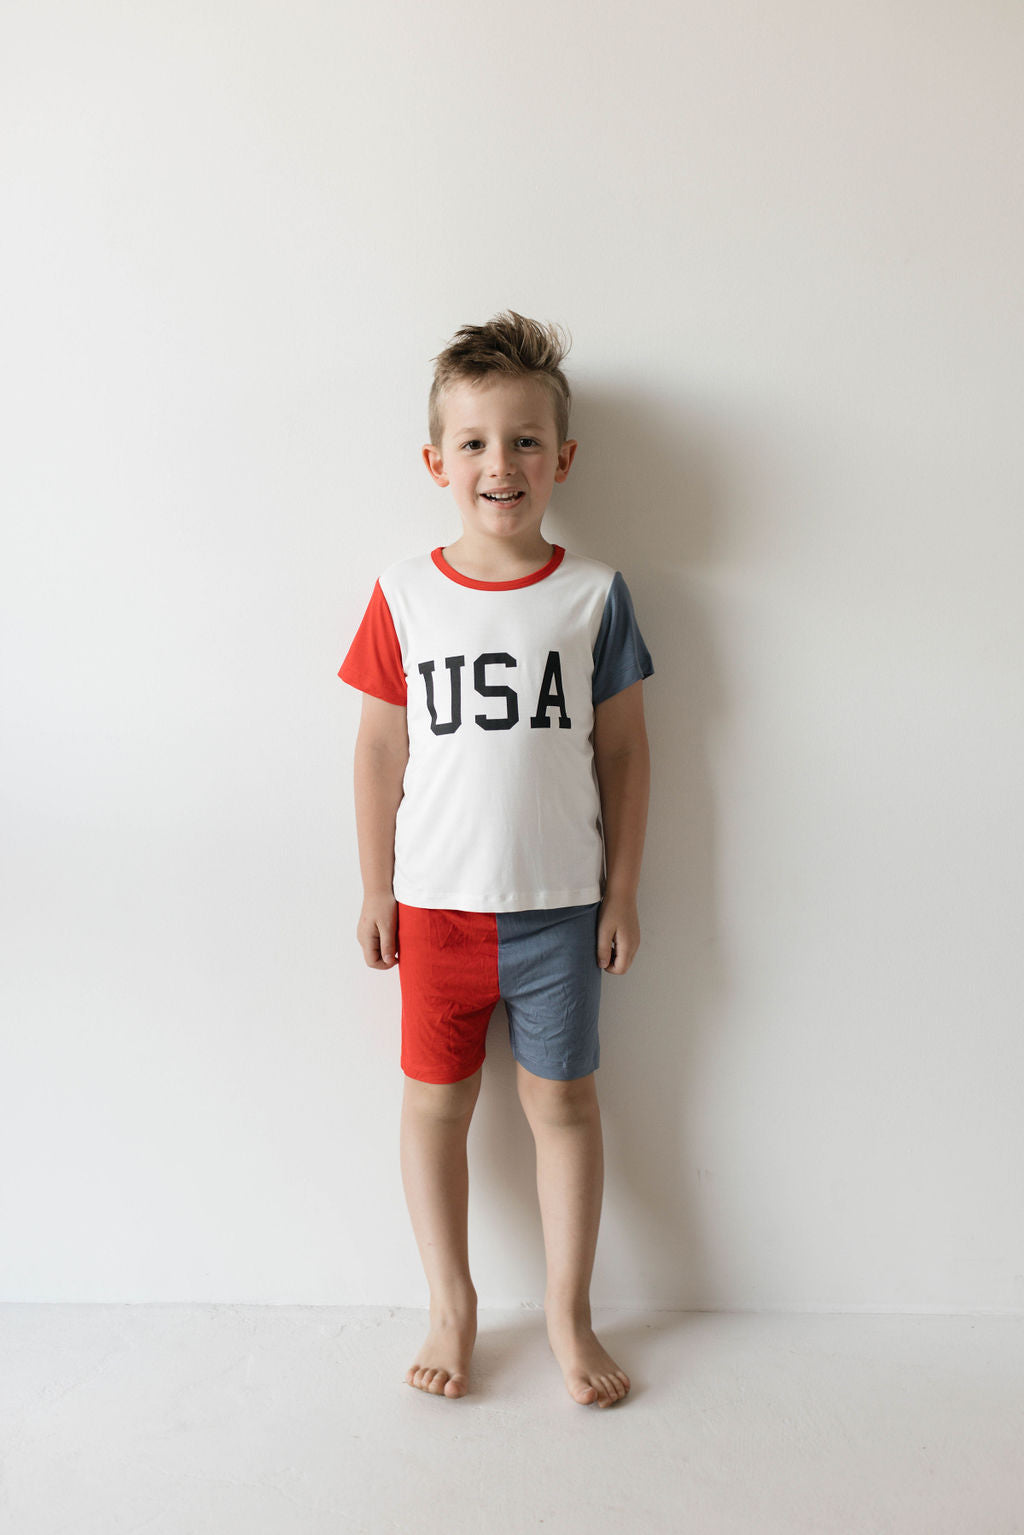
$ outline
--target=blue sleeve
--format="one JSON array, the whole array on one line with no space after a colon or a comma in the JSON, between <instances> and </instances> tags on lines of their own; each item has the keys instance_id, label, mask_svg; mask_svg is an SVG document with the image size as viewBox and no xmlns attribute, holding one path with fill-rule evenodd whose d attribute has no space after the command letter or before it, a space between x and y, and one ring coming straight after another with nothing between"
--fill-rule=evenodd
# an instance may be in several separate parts
<instances>
[{"instance_id":1,"label":"blue sleeve","mask_svg":"<svg viewBox=\"0 0 1024 1535\"><path fill-rule=\"evenodd\" d=\"M653 663L637 623L630 594L622 575L616 571L606 599L600 627L594 648L594 664L592 694L594 707L633 684L653 674Z\"/></svg>"}]
</instances>

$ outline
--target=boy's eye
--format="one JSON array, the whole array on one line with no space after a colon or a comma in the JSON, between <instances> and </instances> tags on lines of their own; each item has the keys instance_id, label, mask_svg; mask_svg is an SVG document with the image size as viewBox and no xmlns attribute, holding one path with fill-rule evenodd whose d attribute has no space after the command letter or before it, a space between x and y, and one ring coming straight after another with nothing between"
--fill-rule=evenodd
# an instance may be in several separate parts
<instances>
[{"instance_id":1,"label":"boy's eye","mask_svg":"<svg viewBox=\"0 0 1024 1535\"><path fill-rule=\"evenodd\" d=\"M525 436L516 439L515 444L517 448L531 448L540 446L539 440L532 437ZM484 442L480 439L468 439L461 444L461 451L476 451L484 447Z\"/></svg>"}]
</instances>

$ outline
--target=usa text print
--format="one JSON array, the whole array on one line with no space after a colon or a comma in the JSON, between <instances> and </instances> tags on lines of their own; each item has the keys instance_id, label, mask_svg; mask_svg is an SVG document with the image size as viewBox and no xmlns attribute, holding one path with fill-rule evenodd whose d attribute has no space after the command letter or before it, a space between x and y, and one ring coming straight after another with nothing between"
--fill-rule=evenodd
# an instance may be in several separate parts
<instances>
[{"instance_id":1,"label":"usa text print","mask_svg":"<svg viewBox=\"0 0 1024 1535\"><path fill-rule=\"evenodd\" d=\"M507 652L487 652L477 657L473 664L474 689L483 699L503 699L505 714L478 713L473 717L477 726L485 730L507 730L513 728L520 719L518 696L513 687L508 684L507 673L518 665L517 660ZM426 703L433 733L438 736L454 734L462 725L462 673L465 663L465 656L445 657L444 664L447 671L450 697L447 720L439 722L434 687L435 661L419 662L418 669L424 681ZM530 728L548 730L551 726L551 710L557 710L559 729L571 729L572 722L567 713L559 652L549 651L534 713L530 718ZM503 674L499 669L504 669L506 681L495 680Z\"/></svg>"}]
</instances>

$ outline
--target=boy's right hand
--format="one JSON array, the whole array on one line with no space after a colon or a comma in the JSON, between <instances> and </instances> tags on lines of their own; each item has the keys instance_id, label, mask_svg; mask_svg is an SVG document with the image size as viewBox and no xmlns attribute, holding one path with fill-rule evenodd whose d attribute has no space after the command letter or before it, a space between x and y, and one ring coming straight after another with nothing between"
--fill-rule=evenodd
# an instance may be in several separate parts
<instances>
[{"instance_id":1,"label":"boy's right hand","mask_svg":"<svg viewBox=\"0 0 1024 1535\"><path fill-rule=\"evenodd\" d=\"M365 897L357 928L357 937L367 966L378 969L391 969L397 961L397 903L393 895L386 894L379 896Z\"/></svg>"}]
</instances>

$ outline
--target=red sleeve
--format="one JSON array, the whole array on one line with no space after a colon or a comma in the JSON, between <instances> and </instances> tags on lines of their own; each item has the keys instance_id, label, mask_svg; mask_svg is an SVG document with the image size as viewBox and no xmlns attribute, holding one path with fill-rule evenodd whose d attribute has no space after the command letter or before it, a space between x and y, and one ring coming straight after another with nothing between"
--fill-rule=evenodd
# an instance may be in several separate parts
<instances>
[{"instance_id":1,"label":"red sleeve","mask_svg":"<svg viewBox=\"0 0 1024 1535\"><path fill-rule=\"evenodd\" d=\"M338 675L355 688L390 703L405 705L407 701L407 689L400 645L390 610L380 586L377 582L362 621Z\"/></svg>"}]
</instances>

